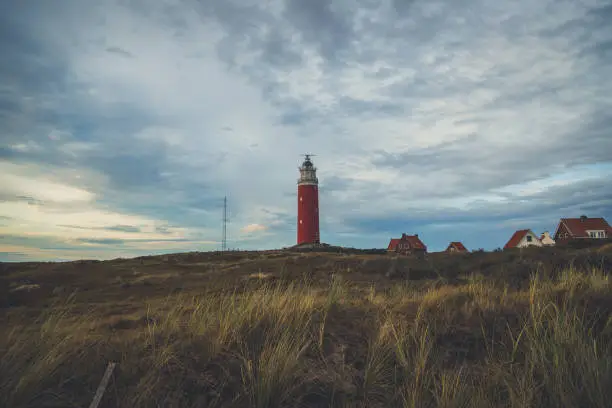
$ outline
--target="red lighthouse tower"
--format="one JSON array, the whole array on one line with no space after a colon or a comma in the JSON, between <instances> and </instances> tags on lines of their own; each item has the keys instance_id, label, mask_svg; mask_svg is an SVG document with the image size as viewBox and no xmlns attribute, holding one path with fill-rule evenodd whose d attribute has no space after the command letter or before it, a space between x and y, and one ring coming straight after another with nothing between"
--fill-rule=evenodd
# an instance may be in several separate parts
<instances>
[{"instance_id":1,"label":"red lighthouse tower","mask_svg":"<svg viewBox=\"0 0 612 408\"><path fill-rule=\"evenodd\" d=\"M305 154L305 159L300 168L299 166L300 176L298 180L298 207L297 244L320 244L319 223L318 186L318 180L316 176L316 170L309 157L314 155Z\"/></svg>"}]
</instances>

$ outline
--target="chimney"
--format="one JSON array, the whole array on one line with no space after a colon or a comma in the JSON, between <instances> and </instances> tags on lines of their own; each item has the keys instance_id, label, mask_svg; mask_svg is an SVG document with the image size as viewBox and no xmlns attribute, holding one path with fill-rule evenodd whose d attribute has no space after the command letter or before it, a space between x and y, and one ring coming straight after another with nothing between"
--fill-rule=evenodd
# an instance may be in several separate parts
<instances>
[{"instance_id":1,"label":"chimney","mask_svg":"<svg viewBox=\"0 0 612 408\"><path fill-rule=\"evenodd\" d=\"M581 215L580 218L581 222L582 222L586 221L588 217L585 215Z\"/></svg>"},{"instance_id":2,"label":"chimney","mask_svg":"<svg viewBox=\"0 0 612 408\"><path fill-rule=\"evenodd\" d=\"M406 234L404 233L402 233L402 239L405 239L406 238Z\"/></svg>"},{"instance_id":3,"label":"chimney","mask_svg":"<svg viewBox=\"0 0 612 408\"><path fill-rule=\"evenodd\" d=\"M418 238L418 234L414 234L416 235L414 236Z\"/></svg>"}]
</instances>

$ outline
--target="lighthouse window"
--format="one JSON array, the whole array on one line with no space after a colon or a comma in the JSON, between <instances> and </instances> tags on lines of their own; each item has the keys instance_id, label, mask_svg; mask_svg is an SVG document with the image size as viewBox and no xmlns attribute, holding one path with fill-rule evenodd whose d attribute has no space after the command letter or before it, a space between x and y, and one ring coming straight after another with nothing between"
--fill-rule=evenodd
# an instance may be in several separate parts
<instances>
[{"instance_id":1,"label":"lighthouse window","mask_svg":"<svg viewBox=\"0 0 612 408\"><path fill-rule=\"evenodd\" d=\"M299 201L302 202L302 196L300 196Z\"/></svg>"}]
</instances>

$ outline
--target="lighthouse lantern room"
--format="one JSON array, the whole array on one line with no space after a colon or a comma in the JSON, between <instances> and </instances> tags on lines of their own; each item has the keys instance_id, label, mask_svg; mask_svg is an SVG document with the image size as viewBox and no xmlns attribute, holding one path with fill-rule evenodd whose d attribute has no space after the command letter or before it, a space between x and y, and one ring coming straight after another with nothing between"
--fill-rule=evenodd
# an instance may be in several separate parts
<instances>
[{"instance_id":1,"label":"lighthouse lantern room","mask_svg":"<svg viewBox=\"0 0 612 408\"><path fill-rule=\"evenodd\" d=\"M300 176L297 183L298 185L298 207L297 244L320 244L319 225L318 180L316 176L316 168L314 167L310 157L315 155L305 154L305 159L300 168L299 166Z\"/></svg>"}]
</instances>

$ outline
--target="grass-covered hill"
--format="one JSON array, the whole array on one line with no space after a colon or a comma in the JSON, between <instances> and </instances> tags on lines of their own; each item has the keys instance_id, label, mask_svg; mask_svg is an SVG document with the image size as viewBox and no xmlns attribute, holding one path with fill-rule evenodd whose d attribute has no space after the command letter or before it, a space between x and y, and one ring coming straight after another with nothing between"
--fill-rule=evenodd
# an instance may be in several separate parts
<instances>
[{"instance_id":1,"label":"grass-covered hill","mask_svg":"<svg viewBox=\"0 0 612 408\"><path fill-rule=\"evenodd\" d=\"M612 284L612 248L608 246L582 249L552 248L460 255L431 254L424 259L393 258L387 255L281 251L226 253L194 253L94 262L0 264L0 405L8 407L89 407L109 361L117 364L99 407L603 407L609 407L612 400Z\"/></svg>"}]
</instances>

